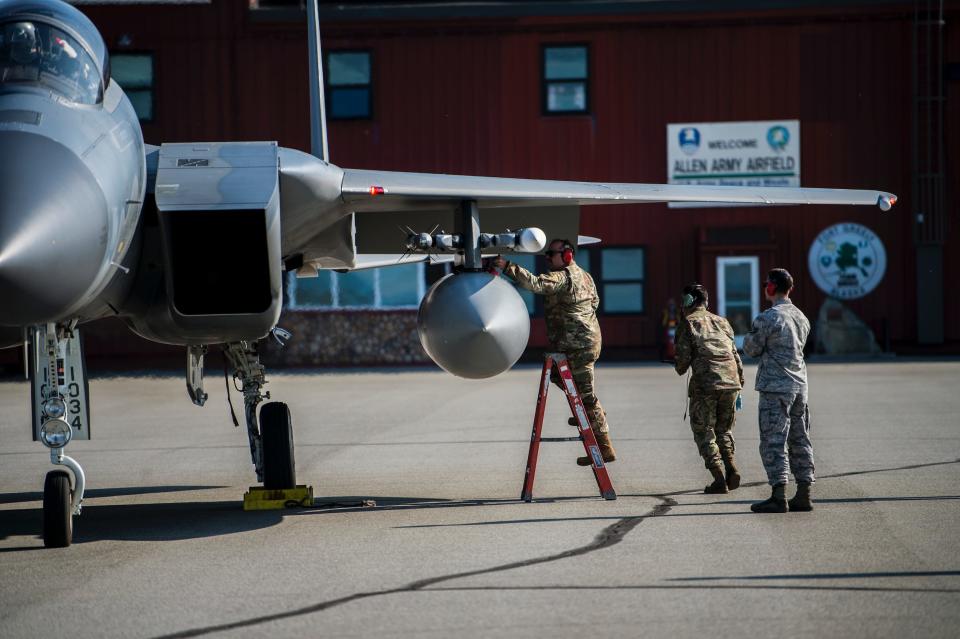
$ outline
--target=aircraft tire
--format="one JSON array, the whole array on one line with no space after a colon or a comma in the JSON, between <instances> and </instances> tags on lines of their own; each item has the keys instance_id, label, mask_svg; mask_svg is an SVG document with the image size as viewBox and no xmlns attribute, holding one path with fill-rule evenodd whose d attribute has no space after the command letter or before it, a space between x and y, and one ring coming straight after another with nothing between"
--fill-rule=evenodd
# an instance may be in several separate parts
<instances>
[{"instance_id":1,"label":"aircraft tire","mask_svg":"<svg viewBox=\"0 0 960 639\"><path fill-rule=\"evenodd\" d=\"M69 547L72 541L71 484L69 472L62 470L54 470L47 473L45 480L43 500L43 536L45 548Z\"/></svg>"},{"instance_id":2,"label":"aircraft tire","mask_svg":"<svg viewBox=\"0 0 960 639\"><path fill-rule=\"evenodd\" d=\"M264 488L272 490L296 488L294 445L292 423L288 406L281 402L271 402L263 405L260 414L260 426L262 442Z\"/></svg>"}]
</instances>

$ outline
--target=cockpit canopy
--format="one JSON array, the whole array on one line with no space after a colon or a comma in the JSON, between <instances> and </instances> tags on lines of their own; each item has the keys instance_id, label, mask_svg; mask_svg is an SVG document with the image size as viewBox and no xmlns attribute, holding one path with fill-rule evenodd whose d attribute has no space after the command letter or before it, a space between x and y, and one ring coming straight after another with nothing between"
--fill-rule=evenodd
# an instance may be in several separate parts
<instances>
[{"instance_id":1,"label":"cockpit canopy","mask_svg":"<svg viewBox=\"0 0 960 639\"><path fill-rule=\"evenodd\" d=\"M17 91L26 88L38 88L53 91L71 101L83 104L96 104L102 100L103 92L109 81L109 59L103 40L89 19L72 6L58 0L25 0L18 2L0 2L0 92Z\"/></svg>"}]
</instances>

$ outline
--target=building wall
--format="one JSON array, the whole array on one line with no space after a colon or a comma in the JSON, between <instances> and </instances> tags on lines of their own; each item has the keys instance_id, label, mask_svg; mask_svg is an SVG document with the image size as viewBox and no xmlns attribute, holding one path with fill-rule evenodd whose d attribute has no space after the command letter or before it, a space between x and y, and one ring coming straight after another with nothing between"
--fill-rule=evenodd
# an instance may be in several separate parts
<instances>
[{"instance_id":1,"label":"building wall","mask_svg":"<svg viewBox=\"0 0 960 639\"><path fill-rule=\"evenodd\" d=\"M787 267L797 278L796 302L813 317L825 297L806 272L809 245L823 228L843 220L865 224L880 236L889 255L886 276L875 291L849 305L882 337L901 347L916 341L916 278L910 200L912 75L910 5L883 4L879 7L610 16L481 18L462 20L324 22L323 43L326 50L366 48L373 56L373 119L329 123L331 161L347 167L539 178L632 182L666 181L666 124L681 122L798 119L801 127L802 185L814 187L874 188L898 193L900 201L892 213L865 207L811 207L670 209L661 204L582 208L582 233L603 238L608 243L647 247L646 314L601 318L606 348L653 355L660 335L660 308L692 279L716 287L715 258L722 255L759 254L761 274L774 265ZM226 139L268 139L305 151L309 145L306 33L303 23L266 20L243 3L214 1L212 5L170 7L83 6L103 32L110 48L125 34L132 50L156 53L156 120L143 127L148 142ZM591 115L542 116L540 47L554 43L587 43L590 47ZM947 149L958 148L958 82L948 83ZM960 238L955 223L949 226L944 272L949 283L960 271L956 249ZM946 60L960 62L960 42L952 25L958 3L948 3ZM543 323L535 320L530 344L545 344ZM310 333L311 314L298 313L289 320ZM960 326L946 321L947 340L960 341ZM960 177L955 162L948 164L951 195ZM958 309L955 296L945 296L947 319ZM322 314L316 317L316 327L338 324ZM769 239L758 242L749 239L761 227ZM709 242L725 227L724 243Z\"/></svg>"}]
</instances>

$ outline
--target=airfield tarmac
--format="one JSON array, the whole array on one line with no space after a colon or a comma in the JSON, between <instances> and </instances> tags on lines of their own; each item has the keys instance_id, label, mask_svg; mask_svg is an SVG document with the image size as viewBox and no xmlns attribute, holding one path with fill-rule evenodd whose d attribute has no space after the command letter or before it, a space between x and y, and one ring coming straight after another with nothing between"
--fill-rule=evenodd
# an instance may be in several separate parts
<instances>
[{"instance_id":1,"label":"airfield tarmac","mask_svg":"<svg viewBox=\"0 0 960 639\"><path fill-rule=\"evenodd\" d=\"M67 450L87 471L88 492L70 549L42 549L40 500L44 474L51 468L46 450L30 441L26 383L0 385L0 637L189 637L193 636L354 637L667 637L956 637L960 612L960 361L816 363L810 365L812 431L818 474L814 513L750 514L749 503L769 495L757 449L757 393L747 390L736 433L744 486L728 495L701 495L707 479L683 416L684 383L666 365L600 366L597 384L620 459L608 468L619 499L601 501L591 472L574 464L580 443L543 444L532 504L519 501L540 368L524 367L486 381L466 381L433 370L271 375L272 398L289 402L294 417L298 479L315 487L315 508L243 513L242 493L254 481L244 428L233 428L215 366L207 378L208 404L200 409L190 403L180 377L95 379L90 383L94 441L72 443ZM544 435L572 435L562 394L552 388ZM377 507L348 505L372 499Z\"/></svg>"}]
</instances>

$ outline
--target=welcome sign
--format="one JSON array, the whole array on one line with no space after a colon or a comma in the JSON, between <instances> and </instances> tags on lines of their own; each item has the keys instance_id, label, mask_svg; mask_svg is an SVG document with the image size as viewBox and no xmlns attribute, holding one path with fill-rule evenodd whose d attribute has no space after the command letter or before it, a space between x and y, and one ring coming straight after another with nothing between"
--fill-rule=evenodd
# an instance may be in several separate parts
<instances>
[{"instance_id":1,"label":"welcome sign","mask_svg":"<svg viewBox=\"0 0 960 639\"><path fill-rule=\"evenodd\" d=\"M800 187L800 127L798 120L667 124L668 184L795 187ZM717 204L670 203L670 207L685 206L722 206Z\"/></svg>"}]
</instances>

